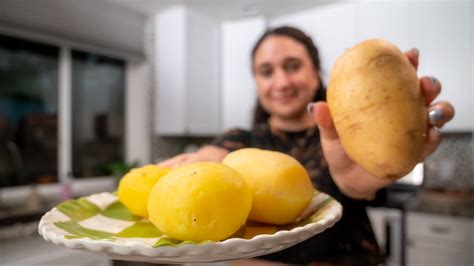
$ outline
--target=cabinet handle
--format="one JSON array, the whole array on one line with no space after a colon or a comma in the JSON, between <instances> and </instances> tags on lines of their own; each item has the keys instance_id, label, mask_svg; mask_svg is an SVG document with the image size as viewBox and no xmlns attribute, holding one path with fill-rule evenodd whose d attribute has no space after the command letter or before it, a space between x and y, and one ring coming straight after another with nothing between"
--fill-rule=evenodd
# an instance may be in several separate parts
<instances>
[{"instance_id":1,"label":"cabinet handle","mask_svg":"<svg viewBox=\"0 0 474 266\"><path fill-rule=\"evenodd\" d=\"M429 227L430 230L436 233L441 234L446 234L450 232L450 229L446 227L443 226L433 225Z\"/></svg>"}]
</instances>

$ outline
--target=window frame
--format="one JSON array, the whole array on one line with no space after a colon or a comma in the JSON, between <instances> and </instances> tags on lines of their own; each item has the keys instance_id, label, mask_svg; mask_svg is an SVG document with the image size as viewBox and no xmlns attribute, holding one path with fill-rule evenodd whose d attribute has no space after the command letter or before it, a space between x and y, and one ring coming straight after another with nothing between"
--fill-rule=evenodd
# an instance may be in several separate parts
<instances>
[{"instance_id":1,"label":"window frame","mask_svg":"<svg viewBox=\"0 0 474 266\"><path fill-rule=\"evenodd\" d=\"M133 54L75 41L17 28L0 25L0 33L5 35L30 41L35 41L59 47L58 76L58 165L57 171L58 177L58 183L38 186L40 193L47 200L54 200L60 196L64 199L73 196L62 194L72 189L75 195L86 195L93 191L106 191L112 189L117 185L111 176L89 177L78 179L71 178L72 168L72 106L71 102L72 88L72 49L90 53L94 53L123 60L125 64L125 82L124 86L126 98L124 112L124 147L123 154L127 161L134 161L139 157L141 164L150 160L150 150L142 152L129 148L135 146L144 147L150 145L151 139L136 138L137 135L143 135L143 132L134 132L133 126L128 125L141 116L136 110L141 103L127 99L131 94L131 88L137 84L147 86L148 82L139 80L143 77L143 66L147 67L145 56ZM0 188L1 204L7 206L11 204L16 205L20 202L24 202L32 189L31 185L25 186ZM148 87L144 92L149 92Z\"/></svg>"}]
</instances>

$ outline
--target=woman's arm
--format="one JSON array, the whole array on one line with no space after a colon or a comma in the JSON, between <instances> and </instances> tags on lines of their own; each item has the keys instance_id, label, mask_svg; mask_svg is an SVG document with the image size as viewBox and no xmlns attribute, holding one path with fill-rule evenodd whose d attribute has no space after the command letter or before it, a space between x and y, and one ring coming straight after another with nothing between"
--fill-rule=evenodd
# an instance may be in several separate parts
<instances>
[{"instance_id":1,"label":"woman's arm","mask_svg":"<svg viewBox=\"0 0 474 266\"><path fill-rule=\"evenodd\" d=\"M196 152L188 153L181 154L171 158L159 163L159 165L163 166L172 167L184 164L195 162L208 161L217 162L221 162L224 157L230 152L223 148L211 145L207 145L202 147L198 150Z\"/></svg>"},{"instance_id":2,"label":"woman's arm","mask_svg":"<svg viewBox=\"0 0 474 266\"><path fill-rule=\"evenodd\" d=\"M391 184L396 180L376 178L372 176L356 163L350 159L344 150L334 127L333 122L327 104L323 102L317 102L311 110L319 128L321 137L321 143L325 158L328 163L332 178L343 194L355 199L368 199L372 198L376 191ZM439 102L433 105L432 102L441 91L441 86L440 82L433 78L425 77L420 80L421 88L425 97L426 110L429 113L435 110L440 114L434 117L438 119L430 119L430 127L426 139L425 149L422 160L432 153L440 143L442 139L438 129L454 117L454 109L450 103L446 102ZM415 50L405 53L415 67L418 65L418 55Z\"/></svg>"}]
</instances>

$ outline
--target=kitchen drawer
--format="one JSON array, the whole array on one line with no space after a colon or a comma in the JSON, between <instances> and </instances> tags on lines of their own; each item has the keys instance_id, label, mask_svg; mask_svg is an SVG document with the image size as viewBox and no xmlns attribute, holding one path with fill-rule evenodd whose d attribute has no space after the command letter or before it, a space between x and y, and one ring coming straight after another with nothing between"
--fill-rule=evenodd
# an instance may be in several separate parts
<instances>
[{"instance_id":1,"label":"kitchen drawer","mask_svg":"<svg viewBox=\"0 0 474 266\"><path fill-rule=\"evenodd\" d=\"M408 239L406 266L419 266L423 265L438 266L446 266L450 265L455 266L472 266L474 261L473 262L472 246L465 244L441 241L424 241L421 239Z\"/></svg>"},{"instance_id":2,"label":"kitchen drawer","mask_svg":"<svg viewBox=\"0 0 474 266\"><path fill-rule=\"evenodd\" d=\"M465 243L472 243L474 238L473 228L474 226L474 220L472 219L461 217L455 217L422 213L407 212L407 230L408 236L414 236L432 239L435 240L444 240Z\"/></svg>"}]
</instances>

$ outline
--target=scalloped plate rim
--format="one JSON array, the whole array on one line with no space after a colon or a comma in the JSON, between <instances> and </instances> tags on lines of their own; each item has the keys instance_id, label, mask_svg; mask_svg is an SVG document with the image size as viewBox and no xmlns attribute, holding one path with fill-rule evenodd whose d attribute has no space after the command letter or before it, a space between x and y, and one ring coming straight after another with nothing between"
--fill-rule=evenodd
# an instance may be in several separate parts
<instances>
[{"instance_id":1,"label":"scalloped plate rim","mask_svg":"<svg viewBox=\"0 0 474 266\"><path fill-rule=\"evenodd\" d=\"M44 239L57 245L61 245L69 248L82 250L105 254L110 257L125 260L171 263L208 262L247 258L263 255L283 249L303 241L333 226L342 217L342 206L337 200L333 199L330 209L330 212L318 221L295 227L289 230L281 230L271 234L259 234L250 239L238 238L230 238L223 241L209 243L195 244L188 244L177 246L166 246L154 247L148 244L137 242L119 243L108 240L95 240L84 238L76 238L68 239L64 237L67 233L61 232L61 230L54 225L54 221L49 219L53 211L58 211L56 207L45 213L41 219L38 228L39 233ZM102 194L101 192L93 195ZM126 238L118 238L122 240Z\"/></svg>"}]
</instances>

